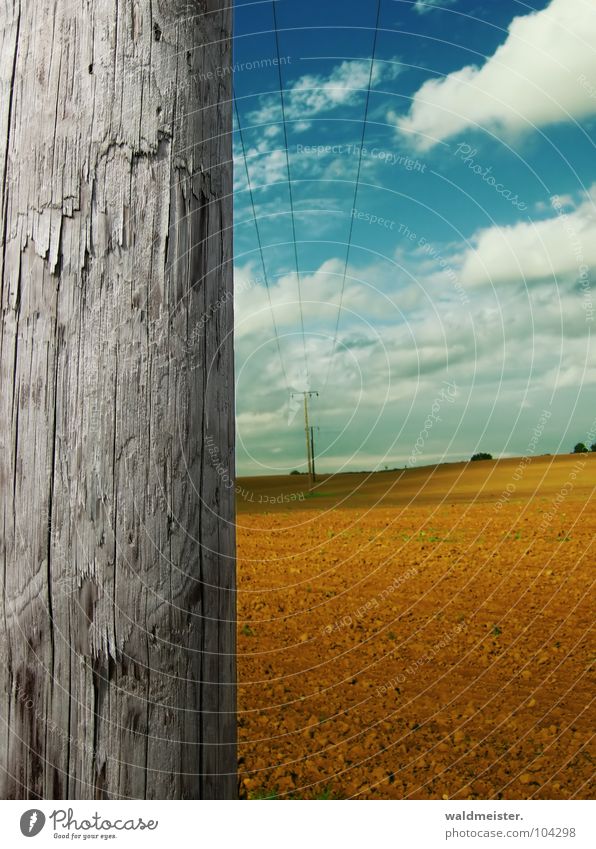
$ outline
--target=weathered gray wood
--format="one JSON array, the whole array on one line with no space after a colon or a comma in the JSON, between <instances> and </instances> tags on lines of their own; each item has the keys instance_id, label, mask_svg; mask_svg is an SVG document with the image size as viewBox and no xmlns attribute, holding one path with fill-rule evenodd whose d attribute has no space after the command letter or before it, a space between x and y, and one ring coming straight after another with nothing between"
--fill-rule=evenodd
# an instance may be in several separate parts
<instances>
[{"instance_id":1,"label":"weathered gray wood","mask_svg":"<svg viewBox=\"0 0 596 849\"><path fill-rule=\"evenodd\" d=\"M231 12L220 0L0 0L0 210L1 214L0 437L0 521L2 572L0 627L0 797L5 798L230 798L236 794L233 492L222 485L203 443L211 436L223 463L233 470L232 234L230 73L217 73L231 62Z\"/></svg>"}]
</instances>

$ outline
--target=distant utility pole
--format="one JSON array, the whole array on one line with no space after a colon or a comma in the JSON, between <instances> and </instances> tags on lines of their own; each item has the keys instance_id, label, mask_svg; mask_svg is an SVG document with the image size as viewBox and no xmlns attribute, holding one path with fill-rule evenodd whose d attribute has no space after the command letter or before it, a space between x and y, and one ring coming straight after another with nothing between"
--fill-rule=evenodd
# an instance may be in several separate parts
<instances>
[{"instance_id":1,"label":"distant utility pole","mask_svg":"<svg viewBox=\"0 0 596 849\"><path fill-rule=\"evenodd\" d=\"M314 432L318 427L310 425L310 446L311 450L312 472L312 479L313 483L316 482L315 452L314 439Z\"/></svg>"},{"instance_id":2,"label":"distant utility pole","mask_svg":"<svg viewBox=\"0 0 596 849\"><path fill-rule=\"evenodd\" d=\"M314 459L312 435L309 423L308 400L314 396L319 396L319 393L315 391L307 391L301 392L292 393L292 397L302 396L304 400L305 434L306 441L307 459L308 472L311 484L314 483Z\"/></svg>"}]
</instances>

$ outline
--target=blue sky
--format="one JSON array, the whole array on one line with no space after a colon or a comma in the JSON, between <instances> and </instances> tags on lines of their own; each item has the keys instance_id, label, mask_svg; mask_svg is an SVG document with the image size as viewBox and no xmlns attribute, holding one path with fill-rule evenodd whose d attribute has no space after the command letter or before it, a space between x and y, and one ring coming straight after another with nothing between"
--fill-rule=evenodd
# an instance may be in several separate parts
<instances>
[{"instance_id":1,"label":"blue sky","mask_svg":"<svg viewBox=\"0 0 596 849\"><path fill-rule=\"evenodd\" d=\"M234 80L244 146L235 133L235 238L238 473L281 474L305 465L301 412L290 393L317 389L312 406L320 471L403 467L466 458L479 449L500 457L526 453L535 428L542 422L536 453L566 452L589 431L596 416L594 347L596 242L596 7L587 0L502 2L382 0L372 68L377 2L286 0L277 3L279 64L271 2L236 4ZM285 133L279 89L279 70L284 88ZM269 289L265 284L258 238L261 242ZM245 170L245 153L255 209L254 213ZM360 155L367 96L368 118Z\"/></svg>"}]
</instances>

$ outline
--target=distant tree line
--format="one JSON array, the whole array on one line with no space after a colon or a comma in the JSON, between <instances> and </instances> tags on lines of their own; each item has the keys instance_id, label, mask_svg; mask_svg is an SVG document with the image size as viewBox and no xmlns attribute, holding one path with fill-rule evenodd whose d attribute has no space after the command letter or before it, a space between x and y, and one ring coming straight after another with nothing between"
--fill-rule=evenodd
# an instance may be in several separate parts
<instances>
[{"instance_id":1,"label":"distant tree line","mask_svg":"<svg viewBox=\"0 0 596 849\"><path fill-rule=\"evenodd\" d=\"M583 454L592 452L596 453L596 442L592 444L589 449L583 442L578 442L575 446L572 453L577 454ZM492 460L493 458L490 453L482 452L478 452L471 457L471 461Z\"/></svg>"},{"instance_id":2,"label":"distant tree line","mask_svg":"<svg viewBox=\"0 0 596 849\"><path fill-rule=\"evenodd\" d=\"M589 448L582 442L578 442L575 446L572 453L577 454L581 454L593 452L596 453L596 442L592 444ZM493 456L489 453L485 452L478 452L471 457L471 461L493 460ZM294 470L289 473L295 475L302 474L298 470Z\"/></svg>"},{"instance_id":3,"label":"distant tree line","mask_svg":"<svg viewBox=\"0 0 596 849\"><path fill-rule=\"evenodd\" d=\"M583 442L580 442L575 445L573 452L575 454L582 454L592 452L596 452L596 442L591 445L589 449Z\"/></svg>"}]
</instances>

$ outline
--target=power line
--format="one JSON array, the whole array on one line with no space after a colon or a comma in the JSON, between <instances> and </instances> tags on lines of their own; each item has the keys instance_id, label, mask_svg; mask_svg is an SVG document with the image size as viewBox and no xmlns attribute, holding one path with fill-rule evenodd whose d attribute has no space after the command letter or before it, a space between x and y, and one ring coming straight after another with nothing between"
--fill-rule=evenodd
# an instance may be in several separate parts
<instances>
[{"instance_id":1,"label":"power line","mask_svg":"<svg viewBox=\"0 0 596 849\"><path fill-rule=\"evenodd\" d=\"M284 140L290 206L293 238L294 252L299 300L300 318L306 378L306 385L309 386L309 374L306 345L304 319L301 286L301 279L299 267L296 228L293 195L290 168L288 140L283 82L281 68L279 37L276 8L276 0L272 0L272 4L279 82Z\"/></svg>"},{"instance_id":2,"label":"power line","mask_svg":"<svg viewBox=\"0 0 596 849\"><path fill-rule=\"evenodd\" d=\"M235 92L234 90L233 95L238 130L242 151L250 200L252 208L254 222L257 240L266 288L276 340L278 353L287 391L290 392L289 382L282 355L280 339L274 312L264 254L255 206L253 190L247 161L246 150L238 106Z\"/></svg>"},{"instance_id":3,"label":"power line","mask_svg":"<svg viewBox=\"0 0 596 849\"><path fill-rule=\"evenodd\" d=\"M368 84L363 122L357 173L353 201L351 209L355 209L356 207L361 171L365 137L369 108L378 35L382 0L378 0L377 11L372 50ZM350 226L343 273L339 304L334 334L332 351L323 388L327 385L331 371L331 369L337 346L337 340L345 290L347 274L351 249L354 224L354 216L350 216Z\"/></svg>"}]
</instances>

